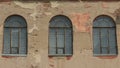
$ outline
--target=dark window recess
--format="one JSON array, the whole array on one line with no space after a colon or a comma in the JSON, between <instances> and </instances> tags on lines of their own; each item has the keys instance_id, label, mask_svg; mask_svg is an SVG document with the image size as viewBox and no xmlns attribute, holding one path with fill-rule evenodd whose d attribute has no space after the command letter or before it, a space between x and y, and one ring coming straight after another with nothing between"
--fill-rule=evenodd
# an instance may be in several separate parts
<instances>
[{"instance_id":1,"label":"dark window recess","mask_svg":"<svg viewBox=\"0 0 120 68\"><path fill-rule=\"evenodd\" d=\"M21 1L25 2L30 1L37 1L44 2L57 1L65 1L63 2L68 1L80 1L78 0L10 0L13 1Z\"/></svg>"},{"instance_id":2,"label":"dark window recess","mask_svg":"<svg viewBox=\"0 0 120 68\"><path fill-rule=\"evenodd\" d=\"M14 15L9 17L8 17L5 22L4 29L4 40L3 53L4 55L8 55L12 54L14 57L14 54L20 54L18 55L23 54L27 54L27 25L25 19L20 16L16 15Z\"/></svg>"},{"instance_id":3,"label":"dark window recess","mask_svg":"<svg viewBox=\"0 0 120 68\"><path fill-rule=\"evenodd\" d=\"M53 55L64 56L68 56L72 55L72 44L73 46L72 37L73 39L72 32L72 26L71 22L67 17L60 15L53 17L50 22L49 29L49 56L55 56Z\"/></svg>"},{"instance_id":4,"label":"dark window recess","mask_svg":"<svg viewBox=\"0 0 120 68\"><path fill-rule=\"evenodd\" d=\"M115 1L120 1L120 0L80 0L83 1L104 1L108 2Z\"/></svg>"},{"instance_id":5,"label":"dark window recess","mask_svg":"<svg viewBox=\"0 0 120 68\"><path fill-rule=\"evenodd\" d=\"M93 37L94 51L94 55L99 55L97 56L104 55L117 55L117 46L116 31L116 27L114 22L112 18L104 15L102 15L98 17L94 20L93 27Z\"/></svg>"}]
</instances>

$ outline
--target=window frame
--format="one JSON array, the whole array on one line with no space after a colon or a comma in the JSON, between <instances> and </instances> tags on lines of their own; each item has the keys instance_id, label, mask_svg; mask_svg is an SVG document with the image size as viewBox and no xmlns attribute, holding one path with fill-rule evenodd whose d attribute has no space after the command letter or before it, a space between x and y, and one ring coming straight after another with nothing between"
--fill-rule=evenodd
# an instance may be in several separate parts
<instances>
[{"instance_id":1,"label":"window frame","mask_svg":"<svg viewBox=\"0 0 120 68\"><path fill-rule=\"evenodd\" d=\"M21 15L13 14L15 15L11 15L7 17L4 23L3 32L3 43L2 52L2 56L14 56L18 57L16 56L26 57L27 56L28 48L28 42L27 44L28 40L28 36L27 33L28 35L27 28L27 23L24 17L20 16ZM25 35L23 36L27 37L25 39L25 51L27 51L23 54L19 53L21 52L15 54L11 53L11 47L12 49L11 44L12 38L10 38L10 44L9 42L10 46L10 52L8 53L4 53L5 46L4 41L5 43L5 37L4 36L5 32L4 31L8 29L6 29L7 27L10 31L10 35L8 36L12 37L12 33L11 35L13 29L17 29L18 30L18 37L19 37L18 40L18 51L20 48L20 36L22 35L19 35L20 34L24 34L21 32L19 32L25 29ZM10 26L6 26L6 22L8 24L10 20L14 19L11 17L17 17L21 18L22 21L24 21L24 26L19 26L21 27L16 26L18 27L15 26L11 27L12 26L8 27Z\"/></svg>"},{"instance_id":2,"label":"window frame","mask_svg":"<svg viewBox=\"0 0 120 68\"><path fill-rule=\"evenodd\" d=\"M96 56L117 56L118 55L117 42L116 28L116 26L114 20L112 19L113 18L107 15L101 15L97 17L96 17L94 21L93 21L93 35L92 33L93 37L93 55ZM103 42L101 42L102 38L101 40L102 36L101 38L100 34L104 32L101 31L102 28L103 30L107 29L108 39L107 37L108 45L106 46L110 47L106 50L108 50L108 53L104 54L103 52L102 54L102 48L103 48L105 47L102 47L101 43ZM114 24L113 25L109 27L105 27L101 26L102 27L96 26L95 25L96 22L95 22L97 19L98 21L100 17L103 18L101 17L106 17L112 21L110 22ZM114 48L115 46L114 50L115 48L116 53L112 53L112 55L110 52L111 48L110 50L111 46L109 45L110 43L110 35L109 37L110 32L109 34L110 30L111 30L114 29L115 37L114 35L115 38L114 39L115 43ZM99 31L99 37L100 35L99 40L100 38L99 42L100 41L99 44L100 45L95 45L94 42L95 42L94 39L95 35L94 31L96 28L98 30L99 29L98 33ZM95 46L99 46L100 48L99 47L100 51L100 54L96 53L95 52L95 48L96 50ZM108 23L109 25L109 22Z\"/></svg>"},{"instance_id":3,"label":"window frame","mask_svg":"<svg viewBox=\"0 0 120 68\"><path fill-rule=\"evenodd\" d=\"M55 56L55 57L60 57L61 56L61 57L64 57L64 56L72 56L73 55L73 28L72 28L72 23L70 20L67 16L64 16L64 15L57 15L55 16L50 20L50 22L49 22L50 24L49 24L49 33L48 33L48 56L52 56L52 57ZM50 48L52 47L50 46L50 35L51 35L50 32L51 29L54 29L56 33L58 29L58 30L61 29L64 30L64 48L63 48L64 49L63 51L64 51L63 54L59 54L57 53L58 50L57 50L59 47L57 47L57 45L56 45L56 48L55 47L56 51L55 52L56 52L56 54L50 54ZM69 22L71 24L71 27L51 27L50 25L51 25L52 22L51 22L53 19L58 17L60 16L65 18L69 20ZM71 54L67 54L65 53L66 50L65 50L67 48L65 47L66 45L65 45L65 41L67 41L65 40L66 36L65 35L67 35L67 34L65 34L65 30L70 29L71 32ZM55 37L57 38L57 35L59 35L59 34L56 34L56 36ZM57 22L56 22L57 23ZM65 23L65 22L64 22ZM57 43L56 44L57 44Z\"/></svg>"}]
</instances>

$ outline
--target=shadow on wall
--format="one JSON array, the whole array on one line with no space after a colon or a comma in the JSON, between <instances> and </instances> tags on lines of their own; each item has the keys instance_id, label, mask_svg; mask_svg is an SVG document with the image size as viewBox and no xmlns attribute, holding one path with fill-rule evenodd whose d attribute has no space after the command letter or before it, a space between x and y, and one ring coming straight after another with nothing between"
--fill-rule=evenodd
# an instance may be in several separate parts
<instances>
[{"instance_id":1,"label":"shadow on wall","mask_svg":"<svg viewBox=\"0 0 120 68\"><path fill-rule=\"evenodd\" d=\"M80 0L83 1L94 2L103 1L107 2L111 2L120 1L120 0Z\"/></svg>"},{"instance_id":2,"label":"shadow on wall","mask_svg":"<svg viewBox=\"0 0 120 68\"><path fill-rule=\"evenodd\" d=\"M77 2L82 1L95 2L101 1L110 2L120 1L120 0L0 0L0 2L4 2L15 1L28 2L46 2L55 1L66 2L70 1L68 2Z\"/></svg>"},{"instance_id":3,"label":"shadow on wall","mask_svg":"<svg viewBox=\"0 0 120 68\"><path fill-rule=\"evenodd\" d=\"M10 1L15 1L28 2L46 2L55 1L66 2L70 1L73 2L77 2L81 0L12 0Z\"/></svg>"}]
</instances>

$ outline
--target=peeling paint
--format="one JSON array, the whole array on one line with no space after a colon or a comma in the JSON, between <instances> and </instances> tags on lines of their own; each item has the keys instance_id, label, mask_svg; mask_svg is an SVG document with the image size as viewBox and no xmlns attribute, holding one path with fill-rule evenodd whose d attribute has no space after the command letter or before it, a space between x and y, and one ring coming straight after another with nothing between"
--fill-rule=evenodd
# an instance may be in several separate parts
<instances>
[{"instance_id":1,"label":"peeling paint","mask_svg":"<svg viewBox=\"0 0 120 68\"><path fill-rule=\"evenodd\" d=\"M31 3L25 3L18 1L14 1L15 4L23 8L29 9L33 10L33 13L29 16L32 16L34 21L36 20L37 12L37 8L36 7L41 4L39 3L31 2L33 3L29 2Z\"/></svg>"},{"instance_id":2,"label":"peeling paint","mask_svg":"<svg viewBox=\"0 0 120 68\"><path fill-rule=\"evenodd\" d=\"M23 8L32 9L36 8L38 4L34 2L28 2L30 3L26 2L28 3L24 2L25 3L18 1L14 1L15 4Z\"/></svg>"},{"instance_id":3,"label":"peeling paint","mask_svg":"<svg viewBox=\"0 0 120 68\"><path fill-rule=\"evenodd\" d=\"M34 10L34 14L33 12L30 16L32 16L34 21L36 21L36 18L37 12L38 11Z\"/></svg>"},{"instance_id":4,"label":"peeling paint","mask_svg":"<svg viewBox=\"0 0 120 68\"><path fill-rule=\"evenodd\" d=\"M115 10L114 13L115 16L120 16L120 8L119 8Z\"/></svg>"},{"instance_id":5,"label":"peeling paint","mask_svg":"<svg viewBox=\"0 0 120 68\"><path fill-rule=\"evenodd\" d=\"M42 62L41 61L41 55L39 54L33 54L34 59L35 57L35 62L38 63Z\"/></svg>"},{"instance_id":6,"label":"peeling paint","mask_svg":"<svg viewBox=\"0 0 120 68\"><path fill-rule=\"evenodd\" d=\"M51 7L54 8L58 7L59 5L60 4L56 1L51 1L50 4L51 2Z\"/></svg>"},{"instance_id":7,"label":"peeling paint","mask_svg":"<svg viewBox=\"0 0 120 68\"><path fill-rule=\"evenodd\" d=\"M44 12L46 16L47 15L52 15L52 13L50 12Z\"/></svg>"},{"instance_id":8,"label":"peeling paint","mask_svg":"<svg viewBox=\"0 0 120 68\"><path fill-rule=\"evenodd\" d=\"M39 30L37 26L36 25L35 23L33 26L33 28L29 29L28 33L32 33L34 30Z\"/></svg>"}]
</instances>

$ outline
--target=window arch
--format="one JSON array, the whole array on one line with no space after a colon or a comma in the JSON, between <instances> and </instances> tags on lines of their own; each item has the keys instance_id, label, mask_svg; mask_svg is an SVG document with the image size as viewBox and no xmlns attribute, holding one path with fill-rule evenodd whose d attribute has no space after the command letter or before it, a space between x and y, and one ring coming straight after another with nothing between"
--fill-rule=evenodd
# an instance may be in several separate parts
<instances>
[{"instance_id":1,"label":"window arch","mask_svg":"<svg viewBox=\"0 0 120 68\"><path fill-rule=\"evenodd\" d=\"M22 16L16 15L12 15L10 16L5 20L4 27L4 39L3 44L4 42L3 47L3 55L6 56L25 56L27 53L27 25L26 21Z\"/></svg>"},{"instance_id":2,"label":"window arch","mask_svg":"<svg viewBox=\"0 0 120 68\"><path fill-rule=\"evenodd\" d=\"M49 28L49 56L71 56L72 55L73 41L73 35L72 24L69 18L63 15L56 15L58 16L54 16L50 21Z\"/></svg>"},{"instance_id":3,"label":"window arch","mask_svg":"<svg viewBox=\"0 0 120 68\"><path fill-rule=\"evenodd\" d=\"M105 56L108 55L106 56L111 55L117 55L117 46L116 31L116 26L114 20L110 17L105 15L101 15L96 18L95 19L93 23L93 46L94 50L93 51L95 56L100 55Z\"/></svg>"}]
</instances>

